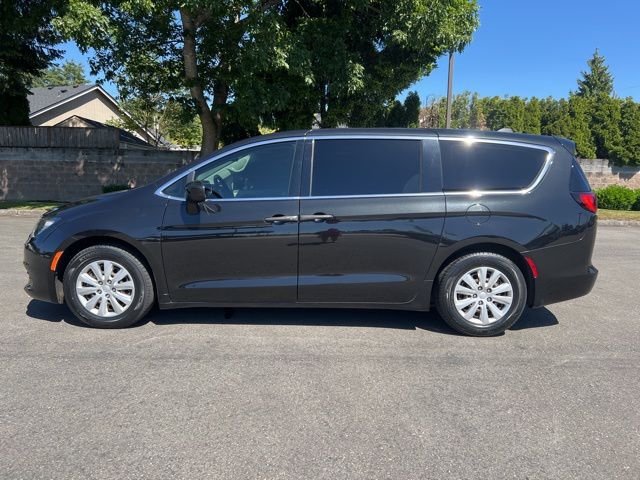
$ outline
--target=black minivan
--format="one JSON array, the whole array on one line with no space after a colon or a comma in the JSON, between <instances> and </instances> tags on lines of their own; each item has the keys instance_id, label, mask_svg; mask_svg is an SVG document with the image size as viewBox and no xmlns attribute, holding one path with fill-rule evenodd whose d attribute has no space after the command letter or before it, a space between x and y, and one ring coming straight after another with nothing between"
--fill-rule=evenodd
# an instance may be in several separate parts
<instances>
[{"instance_id":1,"label":"black minivan","mask_svg":"<svg viewBox=\"0 0 640 480\"><path fill-rule=\"evenodd\" d=\"M428 311L433 304L449 326L464 334L484 336L499 334L516 322L526 307L537 307L585 295L592 289L598 273L591 263L596 231L596 198L574 156L574 142L561 138L499 132L409 129L320 129L267 135L232 144L145 187L79 201L44 214L26 242L24 263L30 277L25 290L36 299L67 304L75 315L89 326L110 328L127 327L141 320L156 302L160 309L200 306L378 308Z\"/></svg>"}]
</instances>

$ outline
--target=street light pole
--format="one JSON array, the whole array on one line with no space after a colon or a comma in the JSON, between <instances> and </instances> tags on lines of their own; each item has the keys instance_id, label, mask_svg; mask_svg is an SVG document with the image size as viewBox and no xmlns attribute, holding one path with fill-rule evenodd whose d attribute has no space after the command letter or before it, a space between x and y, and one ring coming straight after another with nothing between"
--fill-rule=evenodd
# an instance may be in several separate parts
<instances>
[{"instance_id":1,"label":"street light pole","mask_svg":"<svg viewBox=\"0 0 640 480\"><path fill-rule=\"evenodd\" d=\"M452 88L453 78L454 60L454 56L453 51L450 51L449 54L448 83L447 96L446 121L446 128L451 128L451 121L452 99Z\"/></svg>"}]
</instances>

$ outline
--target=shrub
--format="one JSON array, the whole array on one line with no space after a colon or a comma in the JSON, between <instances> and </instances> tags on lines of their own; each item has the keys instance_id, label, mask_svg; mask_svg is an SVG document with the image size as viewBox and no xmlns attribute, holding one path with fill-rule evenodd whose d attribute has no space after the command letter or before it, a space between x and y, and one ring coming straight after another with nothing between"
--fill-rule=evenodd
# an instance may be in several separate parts
<instances>
[{"instance_id":1,"label":"shrub","mask_svg":"<svg viewBox=\"0 0 640 480\"><path fill-rule=\"evenodd\" d=\"M632 210L639 211L640 211L640 189L636 189L635 192L636 196L636 200L633 206L632 205Z\"/></svg>"},{"instance_id":2,"label":"shrub","mask_svg":"<svg viewBox=\"0 0 640 480\"><path fill-rule=\"evenodd\" d=\"M105 185L101 188L103 193L107 193L119 191L126 190L130 189L129 185L123 184L112 184L108 185Z\"/></svg>"},{"instance_id":3,"label":"shrub","mask_svg":"<svg viewBox=\"0 0 640 480\"><path fill-rule=\"evenodd\" d=\"M636 191L620 185L611 185L607 187L596 191L599 208L618 210L631 210L637 200L637 195Z\"/></svg>"}]
</instances>

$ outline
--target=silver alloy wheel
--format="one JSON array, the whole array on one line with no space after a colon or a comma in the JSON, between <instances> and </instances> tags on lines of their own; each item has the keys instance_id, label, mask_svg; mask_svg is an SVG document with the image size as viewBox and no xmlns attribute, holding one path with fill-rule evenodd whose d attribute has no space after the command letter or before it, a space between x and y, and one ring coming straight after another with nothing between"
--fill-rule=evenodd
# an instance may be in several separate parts
<instances>
[{"instance_id":1,"label":"silver alloy wheel","mask_svg":"<svg viewBox=\"0 0 640 480\"><path fill-rule=\"evenodd\" d=\"M478 267L467 272L458 279L454 292L454 304L459 314L468 321L476 325L485 326L499 321L508 312L513 301L513 287L505 274L493 267Z\"/></svg>"},{"instance_id":2,"label":"silver alloy wheel","mask_svg":"<svg viewBox=\"0 0 640 480\"><path fill-rule=\"evenodd\" d=\"M135 288L132 276L123 266L115 262L107 260L96 260L85 266L77 277L76 286L76 293L80 302L86 310L95 315L107 318L119 315L129 308L133 301L135 294Z\"/></svg>"}]
</instances>

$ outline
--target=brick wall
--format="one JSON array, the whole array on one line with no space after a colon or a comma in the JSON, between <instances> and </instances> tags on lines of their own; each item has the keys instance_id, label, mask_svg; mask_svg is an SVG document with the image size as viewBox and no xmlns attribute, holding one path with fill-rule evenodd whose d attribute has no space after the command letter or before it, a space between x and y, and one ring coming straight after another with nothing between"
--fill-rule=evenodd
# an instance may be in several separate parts
<instances>
[{"instance_id":1,"label":"brick wall","mask_svg":"<svg viewBox=\"0 0 640 480\"><path fill-rule=\"evenodd\" d=\"M635 167L627 166L622 167L609 164L608 160L596 159L580 159L579 161L593 189L600 188L615 184L619 185L623 185L633 189L640 189L640 167L636 166Z\"/></svg>"},{"instance_id":2,"label":"brick wall","mask_svg":"<svg viewBox=\"0 0 640 480\"><path fill-rule=\"evenodd\" d=\"M102 193L102 186L116 184L133 184L139 186L149 183L183 165L193 161L195 153L188 151L168 151L123 149L75 148L48 148L0 147L0 199L49 200L67 201Z\"/></svg>"}]
</instances>

